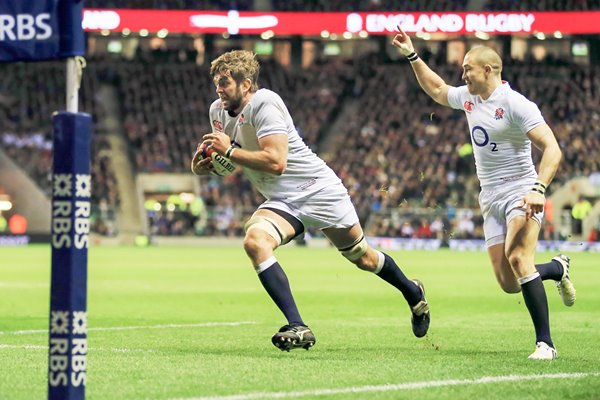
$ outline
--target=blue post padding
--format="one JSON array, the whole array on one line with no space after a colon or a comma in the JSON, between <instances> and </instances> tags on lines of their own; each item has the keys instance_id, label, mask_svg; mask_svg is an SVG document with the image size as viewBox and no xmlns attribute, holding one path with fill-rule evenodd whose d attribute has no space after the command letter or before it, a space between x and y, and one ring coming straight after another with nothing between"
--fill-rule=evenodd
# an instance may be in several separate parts
<instances>
[{"instance_id":1,"label":"blue post padding","mask_svg":"<svg viewBox=\"0 0 600 400\"><path fill-rule=\"evenodd\" d=\"M59 112L53 118L54 140L54 161L52 185L52 260L49 338L48 399L53 400L72 400L85 398L87 350L87 251L89 240L91 185L90 163L91 145L91 115L82 113Z\"/></svg>"}]
</instances>

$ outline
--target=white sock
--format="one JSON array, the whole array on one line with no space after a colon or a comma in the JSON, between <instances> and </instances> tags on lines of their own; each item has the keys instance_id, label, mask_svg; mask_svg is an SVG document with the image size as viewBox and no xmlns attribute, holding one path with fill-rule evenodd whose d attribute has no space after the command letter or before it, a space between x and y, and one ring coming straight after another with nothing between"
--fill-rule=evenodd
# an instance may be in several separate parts
<instances>
[{"instance_id":1,"label":"white sock","mask_svg":"<svg viewBox=\"0 0 600 400\"><path fill-rule=\"evenodd\" d=\"M257 274L259 274L277 262L276 258L273 255L266 260L255 266L255 271L256 269Z\"/></svg>"},{"instance_id":2,"label":"white sock","mask_svg":"<svg viewBox=\"0 0 600 400\"><path fill-rule=\"evenodd\" d=\"M379 275L379 271L380 273L382 269L385 261L385 257L383 253L377 250L375 250L378 256L378 260L376 269L372 272Z\"/></svg>"},{"instance_id":3,"label":"white sock","mask_svg":"<svg viewBox=\"0 0 600 400\"><path fill-rule=\"evenodd\" d=\"M524 277L518 278L518 283L521 285L525 284L539 277L540 277L539 271L538 273L536 270L536 272L530 275Z\"/></svg>"}]
</instances>

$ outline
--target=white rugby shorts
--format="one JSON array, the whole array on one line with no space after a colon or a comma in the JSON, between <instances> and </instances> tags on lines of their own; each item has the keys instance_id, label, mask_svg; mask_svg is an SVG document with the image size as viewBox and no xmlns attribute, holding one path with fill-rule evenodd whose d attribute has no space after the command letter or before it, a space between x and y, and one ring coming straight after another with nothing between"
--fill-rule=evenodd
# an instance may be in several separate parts
<instances>
[{"instance_id":1,"label":"white rugby shorts","mask_svg":"<svg viewBox=\"0 0 600 400\"><path fill-rule=\"evenodd\" d=\"M345 187L341 183L323 188L318 192L300 200L292 202L287 202L280 199L274 199L268 200L259 206L259 209L267 207L277 209L285 212L295 217L301 221L306 228L311 227L321 230L327 228L349 228L359 222L358 216Z\"/></svg>"},{"instance_id":2,"label":"white rugby shorts","mask_svg":"<svg viewBox=\"0 0 600 400\"><path fill-rule=\"evenodd\" d=\"M484 221L483 228L487 248L505 242L507 230L507 226L511 219L517 216L525 216L525 208L521 206L523 198L533 187L535 180L528 179L524 179L497 186L487 186L482 188L478 198ZM544 214L544 211L533 214L532 218L541 226Z\"/></svg>"}]
</instances>

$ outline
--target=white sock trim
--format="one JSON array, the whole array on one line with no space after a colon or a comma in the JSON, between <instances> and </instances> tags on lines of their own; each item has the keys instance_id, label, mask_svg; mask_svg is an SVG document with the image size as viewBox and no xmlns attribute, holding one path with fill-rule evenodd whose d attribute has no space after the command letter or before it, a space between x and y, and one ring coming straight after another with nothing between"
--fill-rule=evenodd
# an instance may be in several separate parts
<instances>
[{"instance_id":1,"label":"white sock trim","mask_svg":"<svg viewBox=\"0 0 600 400\"><path fill-rule=\"evenodd\" d=\"M376 252L378 256L378 260L376 269L373 272L373 273L378 274L380 273L383 267L385 261L385 257L383 253L380 251L376 250Z\"/></svg>"},{"instance_id":2,"label":"white sock trim","mask_svg":"<svg viewBox=\"0 0 600 400\"><path fill-rule=\"evenodd\" d=\"M278 261L276 259L273 255L266 260L262 262L257 266L255 266L255 271L256 269L257 274L259 274L270 267Z\"/></svg>"},{"instance_id":3,"label":"white sock trim","mask_svg":"<svg viewBox=\"0 0 600 400\"><path fill-rule=\"evenodd\" d=\"M539 271L538 273L536 270L536 272L530 275L520 278L518 278L518 282L521 286L539 277L540 277Z\"/></svg>"}]
</instances>

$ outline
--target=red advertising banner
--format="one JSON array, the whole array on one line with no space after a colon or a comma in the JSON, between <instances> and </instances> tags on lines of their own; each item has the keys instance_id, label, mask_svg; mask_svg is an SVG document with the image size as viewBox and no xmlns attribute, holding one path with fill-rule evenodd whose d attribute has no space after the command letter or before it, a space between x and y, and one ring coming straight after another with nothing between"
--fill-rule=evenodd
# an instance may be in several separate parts
<instances>
[{"instance_id":1,"label":"red advertising banner","mask_svg":"<svg viewBox=\"0 0 600 400\"><path fill-rule=\"evenodd\" d=\"M494 34L517 34L552 33L559 31L564 34L587 34L600 33L600 12L497 12L493 13L477 12L437 13L389 12L329 13L271 12L204 11L132 10L128 9L84 9L83 26L86 31L122 31L126 29L135 32L145 29L152 33L165 29L170 33L206 33L259 34L270 30L275 35L319 35L324 31L337 34L366 32L372 35L385 35L392 34L399 23L405 31L413 33L417 32L459 34L472 34L478 32Z\"/></svg>"}]
</instances>

